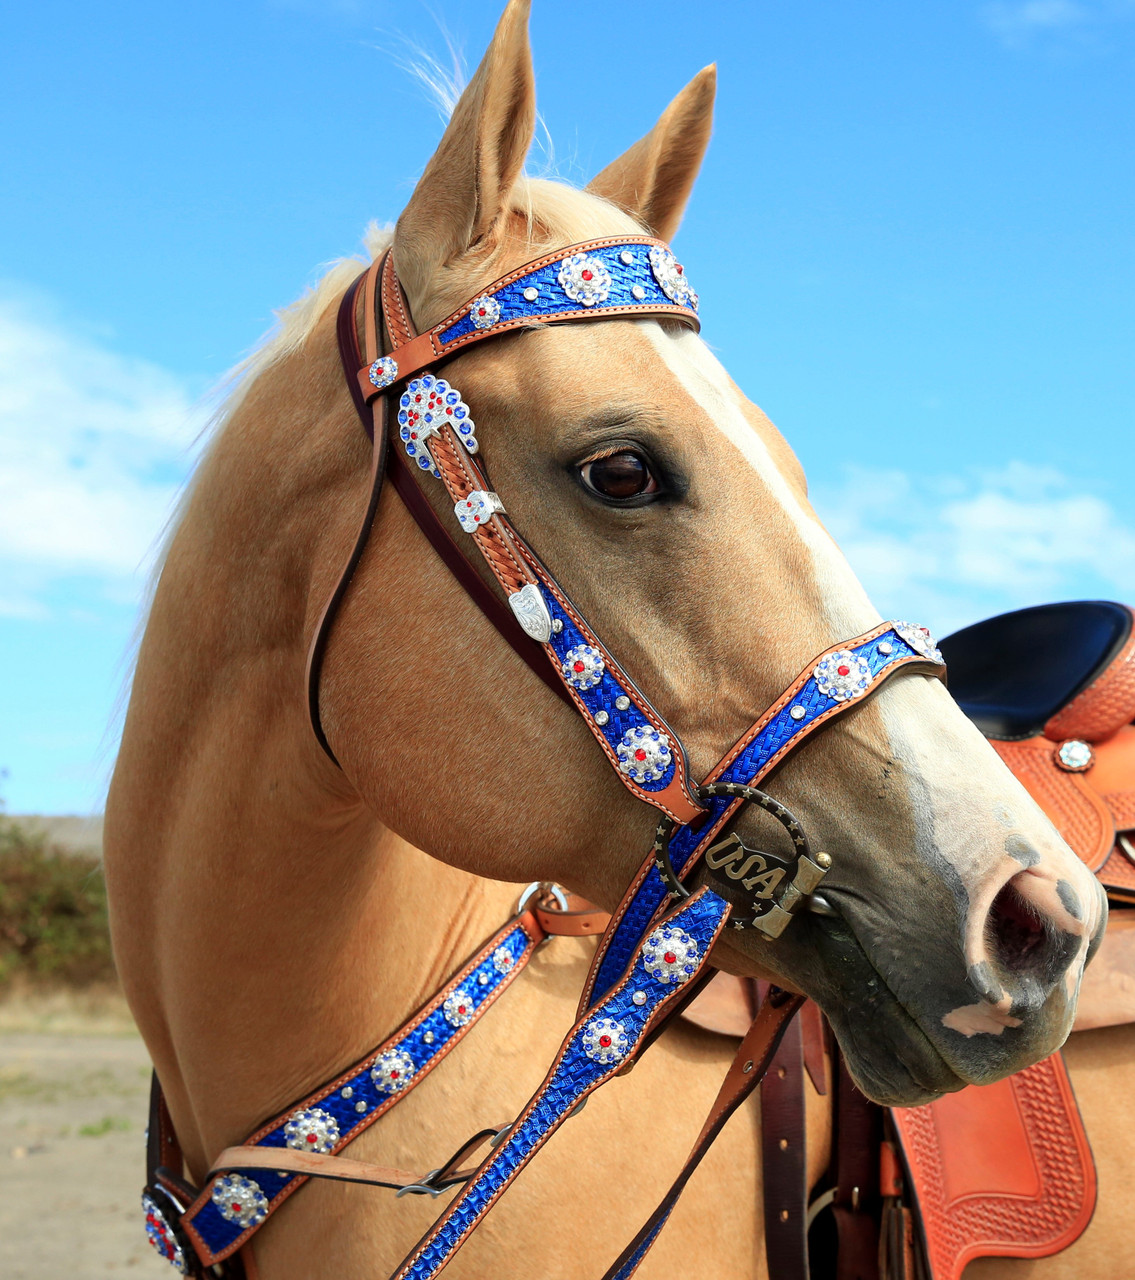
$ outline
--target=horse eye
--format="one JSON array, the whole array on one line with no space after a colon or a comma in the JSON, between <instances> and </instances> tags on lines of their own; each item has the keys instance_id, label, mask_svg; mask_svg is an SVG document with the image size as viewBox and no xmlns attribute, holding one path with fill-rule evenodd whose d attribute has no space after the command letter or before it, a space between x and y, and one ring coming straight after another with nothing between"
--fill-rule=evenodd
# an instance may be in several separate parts
<instances>
[{"instance_id":1,"label":"horse eye","mask_svg":"<svg viewBox=\"0 0 1135 1280\"><path fill-rule=\"evenodd\" d=\"M580 474L586 487L603 498L620 501L658 492L660 487L647 461L639 454L629 450L624 450L583 464L580 468Z\"/></svg>"}]
</instances>

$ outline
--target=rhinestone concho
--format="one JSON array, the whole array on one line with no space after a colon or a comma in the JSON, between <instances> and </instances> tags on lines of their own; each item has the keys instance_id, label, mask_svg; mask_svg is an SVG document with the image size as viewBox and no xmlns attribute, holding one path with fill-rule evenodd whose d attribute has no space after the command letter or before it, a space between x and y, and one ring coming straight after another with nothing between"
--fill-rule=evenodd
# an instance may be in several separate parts
<instances>
[{"instance_id":1,"label":"rhinestone concho","mask_svg":"<svg viewBox=\"0 0 1135 1280\"><path fill-rule=\"evenodd\" d=\"M601 682L605 666L603 658L598 650L586 644L580 644L568 650L561 664L561 671L565 682L580 691L590 689Z\"/></svg>"},{"instance_id":2,"label":"rhinestone concho","mask_svg":"<svg viewBox=\"0 0 1135 1280\"><path fill-rule=\"evenodd\" d=\"M619 760L619 769L637 783L659 780L664 774L672 761L670 741L667 736L652 728L640 726L626 731L616 749Z\"/></svg>"},{"instance_id":3,"label":"rhinestone concho","mask_svg":"<svg viewBox=\"0 0 1135 1280\"><path fill-rule=\"evenodd\" d=\"M368 378L374 386L381 390L392 384L398 377L398 366L396 360L390 356L383 356L373 362L368 369Z\"/></svg>"},{"instance_id":4,"label":"rhinestone concho","mask_svg":"<svg viewBox=\"0 0 1135 1280\"><path fill-rule=\"evenodd\" d=\"M228 1174L218 1179L210 1195L214 1205L225 1219L244 1228L257 1225L267 1217L268 1200L256 1181L239 1174Z\"/></svg>"},{"instance_id":5,"label":"rhinestone concho","mask_svg":"<svg viewBox=\"0 0 1135 1280\"><path fill-rule=\"evenodd\" d=\"M415 1070L414 1061L406 1051L394 1048L380 1054L371 1070L371 1078L376 1087L385 1093L392 1094L400 1091L406 1087Z\"/></svg>"},{"instance_id":6,"label":"rhinestone concho","mask_svg":"<svg viewBox=\"0 0 1135 1280\"><path fill-rule=\"evenodd\" d=\"M439 475L425 442L447 425L452 426L469 453L477 453L478 446L474 433L474 423L459 393L445 381L430 374L424 374L410 382L400 399L398 415L399 433L409 456L415 460L421 469Z\"/></svg>"},{"instance_id":7,"label":"rhinestone concho","mask_svg":"<svg viewBox=\"0 0 1135 1280\"><path fill-rule=\"evenodd\" d=\"M446 1020L452 1027L459 1028L468 1025L472 1019L474 1011L474 1003L470 995L462 987L449 995L443 1005L443 1013Z\"/></svg>"},{"instance_id":8,"label":"rhinestone concho","mask_svg":"<svg viewBox=\"0 0 1135 1280\"><path fill-rule=\"evenodd\" d=\"M935 663L940 663L944 661L942 653L936 644L932 633L925 627L905 621L893 621L891 625L896 633L912 648L923 657Z\"/></svg>"},{"instance_id":9,"label":"rhinestone concho","mask_svg":"<svg viewBox=\"0 0 1135 1280\"><path fill-rule=\"evenodd\" d=\"M501 308L496 298L491 295L484 294L473 301L470 307L470 318L475 328L481 330L492 328L500 318Z\"/></svg>"},{"instance_id":10,"label":"rhinestone concho","mask_svg":"<svg viewBox=\"0 0 1135 1280\"><path fill-rule=\"evenodd\" d=\"M473 490L462 500L457 502L454 507L455 514L464 531L472 534L489 522L493 513L505 510L497 495L491 491Z\"/></svg>"},{"instance_id":11,"label":"rhinestone concho","mask_svg":"<svg viewBox=\"0 0 1135 1280\"><path fill-rule=\"evenodd\" d=\"M840 704L863 695L871 681L871 672L866 660L846 649L842 649L826 656L818 663L813 672L819 691Z\"/></svg>"},{"instance_id":12,"label":"rhinestone concho","mask_svg":"<svg viewBox=\"0 0 1135 1280\"><path fill-rule=\"evenodd\" d=\"M629 1050L630 1042L624 1027L620 1021L608 1018L598 1018L587 1024L583 1032L582 1043L587 1056L605 1065L621 1060Z\"/></svg>"},{"instance_id":13,"label":"rhinestone concho","mask_svg":"<svg viewBox=\"0 0 1135 1280\"><path fill-rule=\"evenodd\" d=\"M1091 745L1085 741L1077 739L1067 739L1057 748L1056 755L1057 764L1067 772L1085 772L1094 762L1094 755Z\"/></svg>"},{"instance_id":14,"label":"rhinestone concho","mask_svg":"<svg viewBox=\"0 0 1135 1280\"><path fill-rule=\"evenodd\" d=\"M643 948L643 959L646 970L657 980L665 984L685 984L693 974L699 958L699 952L696 942L689 934L677 927L663 926L649 934Z\"/></svg>"},{"instance_id":15,"label":"rhinestone concho","mask_svg":"<svg viewBox=\"0 0 1135 1280\"><path fill-rule=\"evenodd\" d=\"M493 953L491 958L492 964L497 973L503 974L508 972L515 966L515 958L510 950L504 946L500 946Z\"/></svg>"},{"instance_id":16,"label":"rhinestone concho","mask_svg":"<svg viewBox=\"0 0 1135 1280\"><path fill-rule=\"evenodd\" d=\"M677 305L688 306L696 311L698 304L698 296L694 291L684 273L684 269L670 250L657 245L651 247L649 254L650 266L655 279L668 298Z\"/></svg>"},{"instance_id":17,"label":"rhinestone concho","mask_svg":"<svg viewBox=\"0 0 1135 1280\"><path fill-rule=\"evenodd\" d=\"M183 1251L175 1236L172 1228L162 1211L148 1193L143 1193L141 1202L145 1218L145 1230L148 1241L163 1260L168 1261L178 1274L189 1275Z\"/></svg>"},{"instance_id":18,"label":"rhinestone concho","mask_svg":"<svg viewBox=\"0 0 1135 1280\"><path fill-rule=\"evenodd\" d=\"M287 1146L296 1150L322 1154L332 1151L340 1136L339 1126L333 1115L323 1109L316 1107L298 1110L290 1116L284 1127Z\"/></svg>"},{"instance_id":19,"label":"rhinestone concho","mask_svg":"<svg viewBox=\"0 0 1135 1280\"><path fill-rule=\"evenodd\" d=\"M557 278L561 287L570 300L588 308L606 300L610 292L611 282L609 271L602 259L592 255L575 254L563 259Z\"/></svg>"}]
</instances>

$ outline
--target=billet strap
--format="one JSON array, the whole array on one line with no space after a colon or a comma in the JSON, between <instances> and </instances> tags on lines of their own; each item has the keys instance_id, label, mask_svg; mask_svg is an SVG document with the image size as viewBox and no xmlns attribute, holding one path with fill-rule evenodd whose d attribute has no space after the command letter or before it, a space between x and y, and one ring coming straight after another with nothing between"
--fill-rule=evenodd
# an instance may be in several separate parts
<instances>
[{"instance_id":1,"label":"billet strap","mask_svg":"<svg viewBox=\"0 0 1135 1280\"><path fill-rule=\"evenodd\" d=\"M570 1030L544 1082L487 1160L401 1265L392 1280L427 1280L442 1270L504 1191L563 1121L597 1088L629 1065L665 1020L693 994L700 980L709 974L708 957L729 916L730 904L704 888L678 906L639 947L623 979L600 1005Z\"/></svg>"},{"instance_id":2,"label":"billet strap","mask_svg":"<svg viewBox=\"0 0 1135 1280\"><path fill-rule=\"evenodd\" d=\"M681 742L613 658L513 526L475 458L477 446L468 409L456 389L430 375L411 378L398 400L396 430L418 468L443 480L456 516L503 590L521 626L532 640L542 645L553 669L621 780L632 793L677 821L687 822L701 815ZM602 319L631 313L644 316L678 314L693 324L697 316L691 308L658 301L667 296L654 276L649 256L661 243L646 237L585 242L541 259L489 286L484 294L426 335L416 336L391 256L383 263L381 294L384 323L392 347L390 355L380 358L377 347L367 349L357 382L364 390L369 381L374 396L441 358L513 327L564 320ZM558 307L538 283L579 257L599 264L598 250L611 280L622 274L628 290L641 289L646 301L625 307L616 292L588 307ZM482 326L470 317L487 299L507 298L495 323ZM652 292L643 282L652 279Z\"/></svg>"},{"instance_id":3,"label":"billet strap","mask_svg":"<svg viewBox=\"0 0 1135 1280\"><path fill-rule=\"evenodd\" d=\"M202 1262L208 1266L232 1255L311 1175L275 1157L289 1150L333 1157L412 1091L468 1033L519 974L548 934L531 908L508 922L407 1022L367 1056L261 1126L241 1145L274 1153L266 1167L256 1162L234 1166L230 1148L226 1152L228 1171L210 1176L185 1213L181 1224ZM575 924L569 919L564 926L569 932Z\"/></svg>"},{"instance_id":4,"label":"billet strap","mask_svg":"<svg viewBox=\"0 0 1135 1280\"><path fill-rule=\"evenodd\" d=\"M628 1280L635 1273L662 1230L690 1178L728 1120L764 1078L784 1035L805 998L773 988L740 1045L711 1110L685 1163L661 1202L636 1236L605 1275L603 1280Z\"/></svg>"},{"instance_id":5,"label":"billet strap","mask_svg":"<svg viewBox=\"0 0 1135 1280\"><path fill-rule=\"evenodd\" d=\"M884 622L858 637L831 647L811 662L738 741L708 775L707 783L727 783L755 787L793 751L833 718L859 707L894 673L905 670L942 677L946 671L939 652L916 629L903 622ZM605 992L625 968L628 957L669 894L651 851L619 904L596 953L581 998L581 1011ZM669 851L675 871L687 878L704 853L744 801L725 795L707 800L709 817L699 825L686 825L671 836ZM852 694L844 686L851 677L838 677L841 665L857 676Z\"/></svg>"},{"instance_id":6,"label":"billet strap","mask_svg":"<svg viewBox=\"0 0 1135 1280\"><path fill-rule=\"evenodd\" d=\"M762 1163L763 1228L768 1275L779 1280L810 1280L807 1226L807 1167L803 1037L805 1008L789 1023L761 1085L760 1116Z\"/></svg>"}]
</instances>

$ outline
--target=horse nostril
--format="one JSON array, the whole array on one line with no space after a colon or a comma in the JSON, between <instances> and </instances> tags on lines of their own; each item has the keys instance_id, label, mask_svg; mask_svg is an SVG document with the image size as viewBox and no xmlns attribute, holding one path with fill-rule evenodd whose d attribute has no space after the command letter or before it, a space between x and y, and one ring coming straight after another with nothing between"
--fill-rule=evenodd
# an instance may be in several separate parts
<instances>
[{"instance_id":1,"label":"horse nostril","mask_svg":"<svg viewBox=\"0 0 1135 1280\"><path fill-rule=\"evenodd\" d=\"M1047 968L1045 950L1048 933L1044 919L1021 895L1011 881L1000 890L990 908L987 927L989 951L997 967L1007 973L1035 972Z\"/></svg>"}]
</instances>

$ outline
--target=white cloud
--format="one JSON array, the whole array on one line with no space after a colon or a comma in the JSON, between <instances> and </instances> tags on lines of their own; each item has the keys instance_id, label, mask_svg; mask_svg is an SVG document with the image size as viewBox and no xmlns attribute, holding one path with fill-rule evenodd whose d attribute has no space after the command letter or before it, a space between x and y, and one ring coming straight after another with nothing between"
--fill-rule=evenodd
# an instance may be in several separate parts
<instances>
[{"instance_id":1,"label":"white cloud","mask_svg":"<svg viewBox=\"0 0 1135 1280\"><path fill-rule=\"evenodd\" d=\"M915 616L941 633L997 612L1054 599L1102 596L1135 602L1135 525L1125 521L1103 497L1076 488L1056 470L1018 462L996 472L914 477L904 472L849 468L839 484L815 487L813 501L882 612L890 616Z\"/></svg>"},{"instance_id":2,"label":"white cloud","mask_svg":"<svg viewBox=\"0 0 1135 1280\"><path fill-rule=\"evenodd\" d=\"M1067 39L1071 36L1082 43L1090 30L1110 20L1131 16L1134 7L1131 0L996 0L983 6L980 11L983 22L1010 48L1026 48L1045 38Z\"/></svg>"},{"instance_id":3,"label":"white cloud","mask_svg":"<svg viewBox=\"0 0 1135 1280\"><path fill-rule=\"evenodd\" d=\"M0 303L0 615L33 617L42 612L41 597L55 579L78 574L102 581L109 592L122 593L157 540L190 462L189 449L203 422L184 383L157 366L118 355L101 342L47 316L31 302L8 297Z\"/></svg>"}]
</instances>

